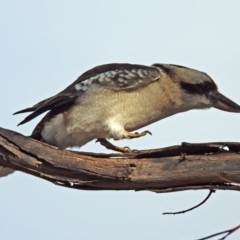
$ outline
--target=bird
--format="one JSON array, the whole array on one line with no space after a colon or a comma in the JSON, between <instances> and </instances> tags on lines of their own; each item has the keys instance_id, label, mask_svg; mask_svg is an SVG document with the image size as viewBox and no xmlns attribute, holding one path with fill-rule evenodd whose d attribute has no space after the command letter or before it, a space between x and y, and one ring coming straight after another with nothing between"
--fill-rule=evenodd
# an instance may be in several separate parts
<instances>
[{"instance_id":1,"label":"bird","mask_svg":"<svg viewBox=\"0 0 240 240\"><path fill-rule=\"evenodd\" d=\"M108 139L120 140L121 139L132 139L141 137L151 133L147 130L142 132L134 132L139 129L147 126L162 119L169 117L175 114L195 109L207 109L213 107L224 111L240 113L240 106L219 92L217 85L210 76L203 72L190 68L173 64L161 64L145 65L122 63L112 63L97 66L85 72L66 88L57 94L38 103L33 106L14 113L16 114L30 112L32 113L17 125L26 123L45 112L49 111L36 126L30 137L62 149L74 147L80 147L95 139L108 149L120 152L128 152L132 150L128 148L116 146L108 141Z\"/></svg>"}]
</instances>

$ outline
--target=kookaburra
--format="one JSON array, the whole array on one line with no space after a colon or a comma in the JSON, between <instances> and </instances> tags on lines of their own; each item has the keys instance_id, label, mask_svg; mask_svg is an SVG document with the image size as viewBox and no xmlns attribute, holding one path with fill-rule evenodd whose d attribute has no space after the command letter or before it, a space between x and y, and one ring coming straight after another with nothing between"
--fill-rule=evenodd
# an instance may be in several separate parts
<instances>
[{"instance_id":1,"label":"kookaburra","mask_svg":"<svg viewBox=\"0 0 240 240\"><path fill-rule=\"evenodd\" d=\"M240 112L240 106L235 103L220 93L214 81L205 73L186 67L170 64L155 64L148 66L133 64L106 64L91 69L82 74L79 78L65 89L59 93L38 103L32 107L16 112L17 113L33 112L18 125L26 123L44 112L49 111L41 121L36 126L31 136L33 138L61 148L73 147L76 146L80 147L92 140L96 139L103 145L110 149L118 151L131 151L128 149L115 146L105 139L112 139L116 140L137 138L145 135L150 132L146 131L139 133L133 131L175 114L193 109L204 109L213 107L230 112Z\"/></svg>"}]
</instances>

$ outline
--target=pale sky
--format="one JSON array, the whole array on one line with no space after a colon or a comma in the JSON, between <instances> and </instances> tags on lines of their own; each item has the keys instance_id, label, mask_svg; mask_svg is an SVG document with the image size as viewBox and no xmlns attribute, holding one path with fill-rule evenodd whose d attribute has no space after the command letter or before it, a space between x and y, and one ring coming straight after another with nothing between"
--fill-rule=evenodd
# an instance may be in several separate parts
<instances>
[{"instance_id":1,"label":"pale sky","mask_svg":"<svg viewBox=\"0 0 240 240\"><path fill-rule=\"evenodd\" d=\"M61 91L85 71L97 65L116 62L143 64L150 65L154 63L171 63L186 66L207 72L216 82L221 92L236 102L240 104L239 88L240 52L240 1L207 0L157 1L128 0L114 1L76 1L51 0L31 1L3 0L0 3L0 89L0 107L1 111L0 126L29 135L42 116L20 127L15 127L26 115L11 116L13 112L30 106ZM201 207L191 212L180 215L161 215L167 211L180 211L198 204L208 195L207 190L159 194L148 192L120 191L81 191L62 188L38 178L19 172L0 179L0 239L12 240L19 239L70 240L86 239L103 240L107 239L122 240L150 240L196 239L240 224L240 193L232 191L218 191ZM240 141L240 114L228 113L213 109L205 111L191 111L173 116L146 127L154 135L135 140L116 142L120 145L136 149L156 148L179 144L183 142ZM80 149L83 151L107 152L104 147L92 142ZM240 239L240 231L228 237L229 240Z\"/></svg>"}]
</instances>

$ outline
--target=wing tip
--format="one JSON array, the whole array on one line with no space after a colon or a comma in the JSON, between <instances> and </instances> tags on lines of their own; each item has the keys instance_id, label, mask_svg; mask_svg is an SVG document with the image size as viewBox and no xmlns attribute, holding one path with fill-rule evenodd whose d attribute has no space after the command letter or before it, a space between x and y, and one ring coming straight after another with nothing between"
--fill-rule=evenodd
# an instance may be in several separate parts
<instances>
[{"instance_id":1,"label":"wing tip","mask_svg":"<svg viewBox=\"0 0 240 240\"><path fill-rule=\"evenodd\" d=\"M18 111L14 113L12 114L15 115L22 113L31 112L35 111L35 108L31 108L33 107L29 108L28 108ZM22 121L16 126L19 126L29 121L27 116L23 121Z\"/></svg>"},{"instance_id":2,"label":"wing tip","mask_svg":"<svg viewBox=\"0 0 240 240\"><path fill-rule=\"evenodd\" d=\"M31 112L36 110L37 109L30 107L32 108L27 108L16 112L12 114L14 115L22 113Z\"/></svg>"},{"instance_id":3,"label":"wing tip","mask_svg":"<svg viewBox=\"0 0 240 240\"><path fill-rule=\"evenodd\" d=\"M17 124L19 125L16 126L19 126L27 122L25 118L24 120Z\"/></svg>"}]
</instances>

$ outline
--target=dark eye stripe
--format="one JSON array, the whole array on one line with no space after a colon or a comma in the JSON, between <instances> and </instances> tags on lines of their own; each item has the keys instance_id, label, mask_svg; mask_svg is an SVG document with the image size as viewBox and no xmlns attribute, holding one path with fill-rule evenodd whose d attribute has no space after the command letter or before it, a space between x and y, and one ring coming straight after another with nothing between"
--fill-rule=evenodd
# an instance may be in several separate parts
<instances>
[{"instance_id":1,"label":"dark eye stripe","mask_svg":"<svg viewBox=\"0 0 240 240\"><path fill-rule=\"evenodd\" d=\"M198 84L192 84L184 82L181 81L180 84L181 88L185 91L190 94L202 94L202 90L201 92L200 90L197 85Z\"/></svg>"},{"instance_id":2,"label":"dark eye stripe","mask_svg":"<svg viewBox=\"0 0 240 240\"><path fill-rule=\"evenodd\" d=\"M209 92L212 91L216 90L216 85L213 83L207 82L207 81L202 83L194 84L189 83L181 81L180 84L181 88L189 94L204 94Z\"/></svg>"}]
</instances>

